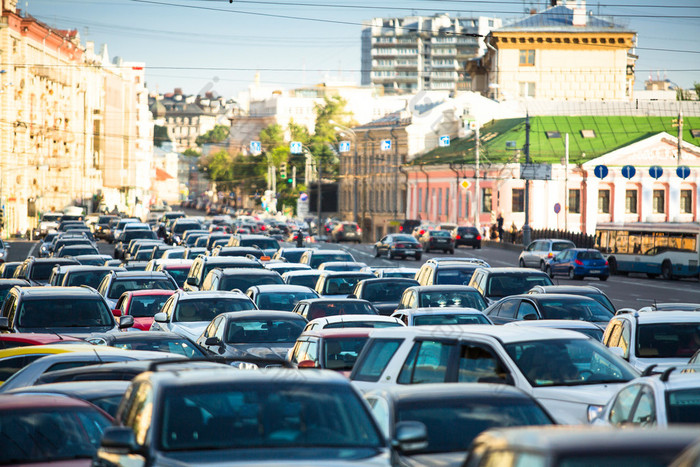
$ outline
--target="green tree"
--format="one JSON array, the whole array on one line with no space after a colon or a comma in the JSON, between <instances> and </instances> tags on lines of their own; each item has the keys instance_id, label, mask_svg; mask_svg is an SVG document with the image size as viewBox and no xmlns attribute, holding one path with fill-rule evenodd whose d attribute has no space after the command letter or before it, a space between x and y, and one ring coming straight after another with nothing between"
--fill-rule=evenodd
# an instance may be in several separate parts
<instances>
[{"instance_id":1,"label":"green tree","mask_svg":"<svg viewBox=\"0 0 700 467\"><path fill-rule=\"evenodd\" d=\"M229 135L230 127L223 125L216 125L213 129L208 131L202 135L198 136L195 141L196 145L201 147L204 144L220 143L226 139Z\"/></svg>"},{"instance_id":2,"label":"green tree","mask_svg":"<svg viewBox=\"0 0 700 467\"><path fill-rule=\"evenodd\" d=\"M164 142L170 142L171 140L167 132L167 128L164 126L154 125L154 129L153 140L154 146L161 147Z\"/></svg>"},{"instance_id":3,"label":"green tree","mask_svg":"<svg viewBox=\"0 0 700 467\"><path fill-rule=\"evenodd\" d=\"M700 82L694 82L694 88L696 95L696 99L699 100L700 100Z\"/></svg>"},{"instance_id":4,"label":"green tree","mask_svg":"<svg viewBox=\"0 0 700 467\"><path fill-rule=\"evenodd\" d=\"M183 155L188 157L197 158L201 157L201 153L192 148L187 148L183 153Z\"/></svg>"},{"instance_id":5,"label":"green tree","mask_svg":"<svg viewBox=\"0 0 700 467\"><path fill-rule=\"evenodd\" d=\"M284 132L282 127L278 124L272 124L262 129L259 136L263 151L270 151L277 147L284 145Z\"/></svg>"}]
</instances>

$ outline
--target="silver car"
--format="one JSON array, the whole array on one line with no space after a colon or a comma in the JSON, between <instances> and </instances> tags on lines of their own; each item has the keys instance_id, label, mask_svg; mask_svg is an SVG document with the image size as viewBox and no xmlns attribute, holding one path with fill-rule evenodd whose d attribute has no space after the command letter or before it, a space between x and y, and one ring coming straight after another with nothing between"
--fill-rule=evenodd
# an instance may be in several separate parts
<instances>
[{"instance_id":1,"label":"silver car","mask_svg":"<svg viewBox=\"0 0 700 467\"><path fill-rule=\"evenodd\" d=\"M548 259L553 257L560 252L569 248L576 248L575 244L569 240L555 239L539 239L530 243L520 254L518 263L520 267L531 267L538 268L544 271Z\"/></svg>"}]
</instances>

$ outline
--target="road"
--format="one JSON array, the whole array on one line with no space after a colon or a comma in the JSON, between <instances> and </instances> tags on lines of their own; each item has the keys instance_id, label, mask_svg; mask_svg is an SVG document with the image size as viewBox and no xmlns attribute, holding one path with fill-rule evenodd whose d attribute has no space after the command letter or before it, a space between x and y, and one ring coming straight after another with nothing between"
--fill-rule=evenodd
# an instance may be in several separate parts
<instances>
[{"instance_id":1,"label":"road","mask_svg":"<svg viewBox=\"0 0 700 467\"><path fill-rule=\"evenodd\" d=\"M554 282L563 285L592 285L604 291L618 308L630 307L635 309L658 302L687 302L700 303L700 283L695 279L668 281L660 279L651 279L641 275L631 275L627 276L612 276L605 282L590 278L579 280L571 280L563 276L557 277ZM384 257L375 259L371 244L327 244L323 243L316 246L324 248L348 250L358 261L374 266L418 267L430 258L447 255L429 253L424 254L421 261L409 260L390 260ZM492 267L516 266L519 252L496 247L485 247L479 250L468 248L460 248L456 250L454 257L474 257L486 260ZM36 254L38 242L19 241L8 243L12 246L9 251L8 261L20 261L30 254ZM98 247L101 253L112 255L114 246L100 241Z\"/></svg>"}]
</instances>

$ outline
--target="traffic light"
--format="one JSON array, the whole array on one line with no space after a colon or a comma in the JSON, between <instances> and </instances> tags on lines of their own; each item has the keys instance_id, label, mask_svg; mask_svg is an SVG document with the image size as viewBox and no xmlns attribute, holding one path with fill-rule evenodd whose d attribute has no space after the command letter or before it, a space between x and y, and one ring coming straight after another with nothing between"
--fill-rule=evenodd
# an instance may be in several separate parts
<instances>
[{"instance_id":1,"label":"traffic light","mask_svg":"<svg viewBox=\"0 0 700 467\"><path fill-rule=\"evenodd\" d=\"M3 227L4 227L4 209L0 208L0 228Z\"/></svg>"},{"instance_id":2,"label":"traffic light","mask_svg":"<svg viewBox=\"0 0 700 467\"><path fill-rule=\"evenodd\" d=\"M293 183L293 179L292 178L288 178L287 181L287 183L291 184Z\"/></svg>"},{"instance_id":3,"label":"traffic light","mask_svg":"<svg viewBox=\"0 0 700 467\"><path fill-rule=\"evenodd\" d=\"M281 165L280 170L280 176L284 179L288 178L287 177L287 164L285 163Z\"/></svg>"}]
</instances>

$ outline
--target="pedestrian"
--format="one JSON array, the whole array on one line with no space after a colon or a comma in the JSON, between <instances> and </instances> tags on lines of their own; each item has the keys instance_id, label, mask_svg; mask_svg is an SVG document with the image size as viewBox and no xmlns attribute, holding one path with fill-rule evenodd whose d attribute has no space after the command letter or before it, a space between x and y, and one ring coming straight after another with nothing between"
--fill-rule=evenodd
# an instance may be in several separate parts
<instances>
[{"instance_id":1,"label":"pedestrian","mask_svg":"<svg viewBox=\"0 0 700 467\"><path fill-rule=\"evenodd\" d=\"M499 241L503 241L503 237L504 229L503 230L504 220L502 215L499 211L497 219L497 223L498 235Z\"/></svg>"}]
</instances>

